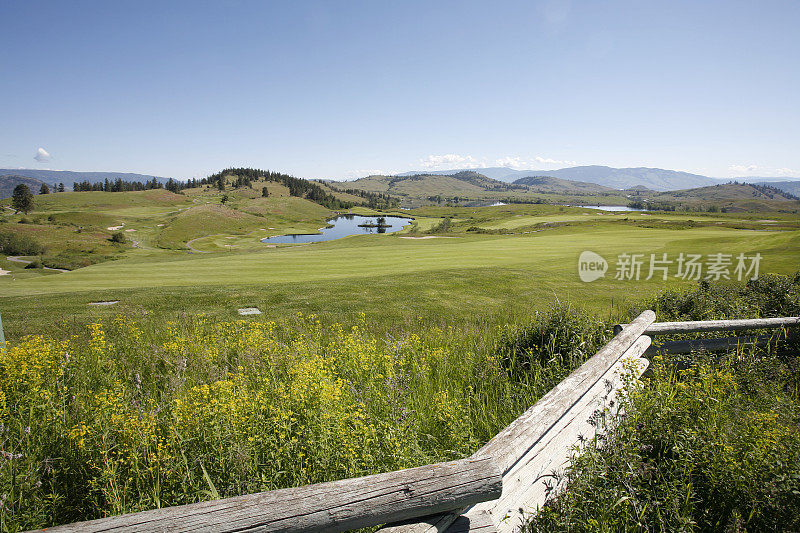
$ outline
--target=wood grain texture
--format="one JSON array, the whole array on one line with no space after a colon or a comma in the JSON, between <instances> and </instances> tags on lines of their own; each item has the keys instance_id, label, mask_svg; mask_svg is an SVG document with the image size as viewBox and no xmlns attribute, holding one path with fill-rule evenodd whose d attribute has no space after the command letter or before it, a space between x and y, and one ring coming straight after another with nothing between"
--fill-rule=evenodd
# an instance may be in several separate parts
<instances>
[{"instance_id":1,"label":"wood grain texture","mask_svg":"<svg viewBox=\"0 0 800 533\"><path fill-rule=\"evenodd\" d=\"M581 410L569 415L571 409L583 399L584 404L591 403L596 396L589 391L597 391L597 385L606 386L601 380L629 349L628 357L637 359L649 345L651 339L641 336L643 332L655 319L654 311L647 310L638 317L586 362L545 395L534 405L482 447L473 457L494 457L503 472L504 482L503 494L514 492L514 473L525 466L533 454L542 454L541 450L534 450L535 446L565 416L578 416ZM443 533L461 514L468 512L466 508L410 523L392 525L381 530L390 533ZM496 503L479 506L478 511L491 510Z\"/></svg>"},{"instance_id":2,"label":"wood grain texture","mask_svg":"<svg viewBox=\"0 0 800 533\"><path fill-rule=\"evenodd\" d=\"M613 416L618 413L617 394L624 383L623 375L630 379L637 379L649 365L649 361L638 357L649 347L650 337L641 337L612 367L592 389L567 411L564 415L528 453L515 469L504 475L503 493L499 499L473 505L462 515L470 517L477 512L486 512L491 515L498 531L502 533L518 531L530 515L536 512L544 503L551 489L556 489L556 475L568 465L574 449L595 436L600 415Z\"/></svg>"},{"instance_id":3,"label":"wood grain texture","mask_svg":"<svg viewBox=\"0 0 800 533\"><path fill-rule=\"evenodd\" d=\"M655 319L654 311L648 310L642 313L627 327L604 346L592 357L547 393L533 406L483 446L473 457L493 457L504 474L513 469L516 464L565 412L590 390L637 340L643 332Z\"/></svg>"},{"instance_id":4,"label":"wood grain texture","mask_svg":"<svg viewBox=\"0 0 800 533\"><path fill-rule=\"evenodd\" d=\"M442 512L499 497L502 489L502 477L491 457L461 460L363 477L260 493L188 505L160 509L49 528L49 532L134 532L155 531L186 532L190 531L217 532L340 532Z\"/></svg>"},{"instance_id":5,"label":"wood grain texture","mask_svg":"<svg viewBox=\"0 0 800 533\"><path fill-rule=\"evenodd\" d=\"M795 327L800 326L800 317L779 317L775 318L725 320L699 321L673 322L660 322L651 324L643 333L650 335L658 335L680 333L687 333L713 331L738 331L752 329L787 327ZM627 328L628 324L615 325L615 332L620 328Z\"/></svg>"},{"instance_id":6,"label":"wood grain texture","mask_svg":"<svg viewBox=\"0 0 800 533\"><path fill-rule=\"evenodd\" d=\"M701 351L711 352L735 349L740 346L744 347L765 346L777 340L774 336L766 335L761 336L751 336L729 337L709 339L694 339L671 341L664 342L657 346L651 346L648 351L648 355L653 354L683 354Z\"/></svg>"}]
</instances>

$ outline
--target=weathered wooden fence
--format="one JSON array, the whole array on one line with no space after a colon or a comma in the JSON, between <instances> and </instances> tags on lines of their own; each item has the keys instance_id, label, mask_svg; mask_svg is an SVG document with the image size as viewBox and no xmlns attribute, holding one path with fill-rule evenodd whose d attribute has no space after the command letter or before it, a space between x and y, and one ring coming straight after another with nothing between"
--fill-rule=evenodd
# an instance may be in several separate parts
<instances>
[{"instance_id":1,"label":"weathered wooden fence","mask_svg":"<svg viewBox=\"0 0 800 533\"><path fill-rule=\"evenodd\" d=\"M55 527L47 531L132 532L136 531L285 532L338 532L385 524L382 528L383 533L504 533L518 530L526 518L543 504L554 482L554 474L565 467L576 444L595 435L597 410L612 405L624 379L638 379L650 364L642 356L653 352L650 335L720 331L735 331L800 326L800 317L768 319L655 323L655 314L648 309L630 323L615 327L615 337L587 361L469 458L369 476L129 514ZM715 350L765 340L763 335L754 341L748 337L665 342L659 345L657 351L679 354L696 349Z\"/></svg>"}]
</instances>

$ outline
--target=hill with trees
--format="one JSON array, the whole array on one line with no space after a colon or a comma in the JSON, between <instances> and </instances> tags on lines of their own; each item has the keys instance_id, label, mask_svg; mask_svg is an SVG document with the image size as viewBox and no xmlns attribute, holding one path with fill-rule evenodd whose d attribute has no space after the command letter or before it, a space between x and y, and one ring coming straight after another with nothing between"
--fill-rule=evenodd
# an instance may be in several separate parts
<instances>
[{"instance_id":1,"label":"hill with trees","mask_svg":"<svg viewBox=\"0 0 800 533\"><path fill-rule=\"evenodd\" d=\"M764 184L731 182L712 186L665 192L642 193L628 205L631 207L656 209L669 211L674 210L731 211L796 210L800 207L800 200L792 194L769 185Z\"/></svg>"},{"instance_id":2,"label":"hill with trees","mask_svg":"<svg viewBox=\"0 0 800 533\"><path fill-rule=\"evenodd\" d=\"M370 191L358 192L360 199L354 199L346 200L337 195L335 190L328 189L322 184L309 180L273 171L249 168L228 168L195 182L188 182L187 187L210 186L222 191L229 187L236 188L250 188L255 181L273 182L281 184L288 188L289 195L306 199L332 210L339 210L348 209L357 205L374 208L397 207L398 201L390 196Z\"/></svg>"},{"instance_id":3,"label":"hill with trees","mask_svg":"<svg viewBox=\"0 0 800 533\"><path fill-rule=\"evenodd\" d=\"M495 180L511 183L517 182L524 178L545 176L574 181L593 183L618 190L627 189L638 185L642 185L654 190L662 191L683 189L717 184L721 180L701 175L665 169L644 167L626 168L617 168L605 166L593 165L571 167L554 170L517 170L505 167L494 167L473 169ZM431 171L426 174L441 175L452 175L462 169L455 170ZM411 172L400 175L404 176L416 174L416 172Z\"/></svg>"},{"instance_id":4,"label":"hill with trees","mask_svg":"<svg viewBox=\"0 0 800 533\"><path fill-rule=\"evenodd\" d=\"M15 187L20 184L25 184L34 193L38 193L44 183L40 180L23 176L11 174L0 175L0 199L11 197Z\"/></svg>"},{"instance_id":5,"label":"hill with trees","mask_svg":"<svg viewBox=\"0 0 800 533\"><path fill-rule=\"evenodd\" d=\"M531 176L515 180L514 183L528 186L532 190L537 192L574 194L577 193L618 193L618 190L598 184L569 180L547 176Z\"/></svg>"}]
</instances>

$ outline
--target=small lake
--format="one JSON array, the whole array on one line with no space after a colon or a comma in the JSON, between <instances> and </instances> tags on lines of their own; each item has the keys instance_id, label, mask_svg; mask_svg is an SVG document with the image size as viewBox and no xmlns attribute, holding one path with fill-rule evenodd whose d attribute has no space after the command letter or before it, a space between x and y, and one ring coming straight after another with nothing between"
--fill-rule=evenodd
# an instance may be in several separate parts
<instances>
[{"instance_id":1,"label":"small lake","mask_svg":"<svg viewBox=\"0 0 800 533\"><path fill-rule=\"evenodd\" d=\"M412 219L394 216L383 216L386 227L361 227L362 224L377 224L379 216L341 215L328 221L331 226L320 230L320 233L310 234L291 234L265 238L260 242L271 244L294 243L307 243L328 241L354 235L385 233L392 233L400 230L411 223Z\"/></svg>"},{"instance_id":2,"label":"small lake","mask_svg":"<svg viewBox=\"0 0 800 533\"><path fill-rule=\"evenodd\" d=\"M575 205L571 207L578 207L591 209L595 209L605 211L644 211L644 209L633 208L626 206L612 206L604 205L600 206L588 205Z\"/></svg>"}]
</instances>

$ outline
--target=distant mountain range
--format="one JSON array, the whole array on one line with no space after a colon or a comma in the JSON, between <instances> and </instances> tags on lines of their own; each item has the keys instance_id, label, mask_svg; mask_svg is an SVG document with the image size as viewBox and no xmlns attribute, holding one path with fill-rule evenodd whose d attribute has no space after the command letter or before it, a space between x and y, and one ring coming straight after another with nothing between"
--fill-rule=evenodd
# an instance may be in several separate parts
<instances>
[{"instance_id":1,"label":"distant mountain range","mask_svg":"<svg viewBox=\"0 0 800 533\"><path fill-rule=\"evenodd\" d=\"M641 185L653 190L663 191L683 189L718 184L720 180L700 175L664 169L640 167L636 168L616 168L592 165L566 168L555 170L518 170L502 167L471 169L488 177L501 181L511 183L518 183L524 178L545 176L601 185L610 188L620 190ZM461 171L457 169L444 171L424 172L428 174L451 174ZM409 176L415 172L403 174Z\"/></svg>"},{"instance_id":2,"label":"distant mountain range","mask_svg":"<svg viewBox=\"0 0 800 533\"><path fill-rule=\"evenodd\" d=\"M583 182L548 176L533 176L517 179L512 183L526 185L536 192L571 194L579 193L588 194L610 194L620 192L616 189L593 183ZM650 190L645 187L642 190ZM637 189L641 190L642 186Z\"/></svg>"},{"instance_id":3,"label":"distant mountain range","mask_svg":"<svg viewBox=\"0 0 800 533\"><path fill-rule=\"evenodd\" d=\"M471 170L490 178L508 183L525 183L520 180L525 178L545 176L586 183L592 183L619 190L642 186L658 191L679 190L714 185L731 181L731 179L722 179L678 171L647 167L619 168L593 165L564 168L555 170L516 170L504 167L493 167L473 169L455 169L451 170L408 172L397 176L408 176L417 174L438 175L450 175L467 170ZM800 180L799 178L744 177L735 179L741 182L776 182Z\"/></svg>"},{"instance_id":4,"label":"distant mountain range","mask_svg":"<svg viewBox=\"0 0 800 533\"><path fill-rule=\"evenodd\" d=\"M51 186L62 182L70 190L73 183L87 180L93 183L104 181L105 179L114 180L120 178L125 181L139 181L143 182L152 180L153 178L165 184L168 178L133 173L115 172L86 172L64 171L29 169L0 169L0 176L18 176L36 179L46 183Z\"/></svg>"},{"instance_id":5,"label":"distant mountain range","mask_svg":"<svg viewBox=\"0 0 800 533\"><path fill-rule=\"evenodd\" d=\"M796 197L800 197L800 181L776 181L772 182L766 181L759 181L751 183L756 183L762 185L773 187L780 190L788 193Z\"/></svg>"}]
</instances>

